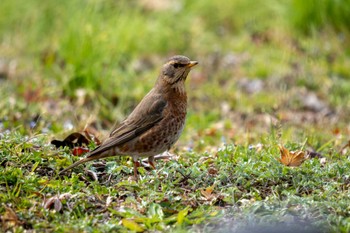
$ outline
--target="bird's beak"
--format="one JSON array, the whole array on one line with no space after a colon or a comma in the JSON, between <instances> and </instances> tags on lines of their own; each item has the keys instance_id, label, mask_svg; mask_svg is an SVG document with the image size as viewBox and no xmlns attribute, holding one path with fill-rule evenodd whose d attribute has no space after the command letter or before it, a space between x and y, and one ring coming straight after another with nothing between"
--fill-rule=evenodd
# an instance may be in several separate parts
<instances>
[{"instance_id":1,"label":"bird's beak","mask_svg":"<svg viewBox=\"0 0 350 233\"><path fill-rule=\"evenodd\" d=\"M190 63L186 66L189 68L190 68L198 64L198 62L196 61L190 61Z\"/></svg>"}]
</instances>

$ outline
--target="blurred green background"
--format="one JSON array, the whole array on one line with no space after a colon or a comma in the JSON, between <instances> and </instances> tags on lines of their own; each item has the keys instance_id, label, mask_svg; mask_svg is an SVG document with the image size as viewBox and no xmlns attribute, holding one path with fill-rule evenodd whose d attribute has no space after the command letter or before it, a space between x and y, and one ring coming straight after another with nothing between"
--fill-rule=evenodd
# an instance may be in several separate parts
<instances>
[{"instance_id":1,"label":"blurred green background","mask_svg":"<svg viewBox=\"0 0 350 233\"><path fill-rule=\"evenodd\" d=\"M36 0L2 0L0 11L0 91L2 97L0 103L0 131L16 128L24 133L39 132L66 133L70 130L81 130L87 124L93 125L97 130L107 130L115 123L123 119L152 86L158 74L160 66L171 55L182 54L200 62L200 66L193 70L188 80L189 112L185 135L181 139L184 144L202 137L207 145L216 145L222 141L232 141L240 143L249 143L259 140L259 135L270 132L271 126L280 128L285 138L304 141L304 136L320 138L326 142L336 132L349 135L350 77L349 43L350 1L330 0L290 0L286 1L268 0L247 1L243 0L228 1L144 0L135 1L85 0L40 1Z\"/></svg>"}]
</instances>

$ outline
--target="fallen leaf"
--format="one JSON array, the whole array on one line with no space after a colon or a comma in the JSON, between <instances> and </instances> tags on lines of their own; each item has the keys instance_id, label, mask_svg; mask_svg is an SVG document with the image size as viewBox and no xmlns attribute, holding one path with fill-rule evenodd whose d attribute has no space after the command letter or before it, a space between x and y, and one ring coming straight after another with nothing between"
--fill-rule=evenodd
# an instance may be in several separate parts
<instances>
[{"instance_id":1,"label":"fallen leaf","mask_svg":"<svg viewBox=\"0 0 350 233\"><path fill-rule=\"evenodd\" d=\"M217 175L218 174L218 170L217 169L213 167L209 167L208 169L208 173L211 175Z\"/></svg>"},{"instance_id":2,"label":"fallen leaf","mask_svg":"<svg viewBox=\"0 0 350 233\"><path fill-rule=\"evenodd\" d=\"M90 151L88 148L80 147L76 147L72 149L72 154L75 156L80 156Z\"/></svg>"},{"instance_id":3,"label":"fallen leaf","mask_svg":"<svg viewBox=\"0 0 350 233\"><path fill-rule=\"evenodd\" d=\"M61 211L62 208L62 204L58 196L54 196L50 198L44 203L44 208L47 209L51 209L53 206L54 208L57 212Z\"/></svg>"},{"instance_id":4,"label":"fallen leaf","mask_svg":"<svg viewBox=\"0 0 350 233\"><path fill-rule=\"evenodd\" d=\"M281 145L279 145L279 147L281 154L281 158L279 159L278 160L283 164L287 166L294 167L300 166L305 160L305 152L303 151L290 151Z\"/></svg>"},{"instance_id":5,"label":"fallen leaf","mask_svg":"<svg viewBox=\"0 0 350 233\"><path fill-rule=\"evenodd\" d=\"M61 211L63 206L61 201L65 199L68 199L74 196L69 193L63 193L65 194L57 195L56 195L44 201L43 206L46 209L54 209L58 212L60 212Z\"/></svg>"},{"instance_id":6,"label":"fallen leaf","mask_svg":"<svg viewBox=\"0 0 350 233\"><path fill-rule=\"evenodd\" d=\"M133 220L129 219L122 219L122 222L123 226L127 228L132 231L139 232L143 232L144 230L140 225Z\"/></svg>"},{"instance_id":7,"label":"fallen leaf","mask_svg":"<svg viewBox=\"0 0 350 233\"><path fill-rule=\"evenodd\" d=\"M206 198L206 200L210 201L211 200L216 197L215 196L213 193L214 187L215 186L210 186L205 189L200 190L201 194Z\"/></svg>"},{"instance_id":8,"label":"fallen leaf","mask_svg":"<svg viewBox=\"0 0 350 233\"><path fill-rule=\"evenodd\" d=\"M60 199L55 199L54 202L54 208L56 211L57 212L61 211L62 207L62 203Z\"/></svg>"},{"instance_id":9,"label":"fallen leaf","mask_svg":"<svg viewBox=\"0 0 350 233\"><path fill-rule=\"evenodd\" d=\"M63 141L57 140L52 140L51 143L52 144L56 146L56 148L63 147L68 146L66 147L73 148L76 146L82 146L83 144L87 145L89 144L89 140L83 135L77 132L75 132L67 136Z\"/></svg>"},{"instance_id":10,"label":"fallen leaf","mask_svg":"<svg viewBox=\"0 0 350 233\"><path fill-rule=\"evenodd\" d=\"M5 207L5 212L1 218L2 226L2 227L4 231L5 232L11 228L17 226L24 224L22 223L24 222L20 221L16 214L14 210L7 206L3 206Z\"/></svg>"}]
</instances>

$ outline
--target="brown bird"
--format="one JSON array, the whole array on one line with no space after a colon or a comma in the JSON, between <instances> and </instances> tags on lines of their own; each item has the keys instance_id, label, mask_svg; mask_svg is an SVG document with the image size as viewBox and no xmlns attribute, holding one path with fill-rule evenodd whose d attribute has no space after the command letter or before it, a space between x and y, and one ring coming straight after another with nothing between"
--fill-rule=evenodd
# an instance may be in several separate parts
<instances>
[{"instance_id":1,"label":"brown bird","mask_svg":"<svg viewBox=\"0 0 350 233\"><path fill-rule=\"evenodd\" d=\"M148 157L150 165L154 168L154 156L164 152L169 149L178 139L184 127L187 109L187 97L185 87L185 80L192 67L199 63L196 61L192 61L184 56L178 55L170 58L163 66L154 87L151 90L141 101L127 118L114 128L107 139L98 147L89 153L87 157L76 162L60 172L61 174L68 170L86 162L107 157L128 155L133 158L134 166L134 175L136 180L138 179L137 172L137 162L139 157Z\"/></svg>"}]
</instances>

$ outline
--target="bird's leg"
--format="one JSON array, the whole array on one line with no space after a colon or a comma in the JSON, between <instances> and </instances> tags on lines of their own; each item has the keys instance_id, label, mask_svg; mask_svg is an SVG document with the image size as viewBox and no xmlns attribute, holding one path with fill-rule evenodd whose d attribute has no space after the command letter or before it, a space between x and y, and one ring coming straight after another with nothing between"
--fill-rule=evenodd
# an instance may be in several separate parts
<instances>
[{"instance_id":1,"label":"bird's leg","mask_svg":"<svg viewBox=\"0 0 350 233\"><path fill-rule=\"evenodd\" d=\"M149 158L148 156L148 162L155 171L156 169L156 167L154 161L155 163L154 156L150 156Z\"/></svg>"},{"instance_id":2,"label":"bird's leg","mask_svg":"<svg viewBox=\"0 0 350 233\"><path fill-rule=\"evenodd\" d=\"M146 164L146 159L142 160L142 165L146 167L152 166L151 167L155 170L156 170L155 161L158 160L176 159L177 159L177 156L175 154L171 154L168 152L163 152L165 153L154 156L151 156L147 158L148 160L148 164Z\"/></svg>"},{"instance_id":3,"label":"bird's leg","mask_svg":"<svg viewBox=\"0 0 350 233\"><path fill-rule=\"evenodd\" d=\"M134 177L137 182L138 180L138 174L137 169L138 165L137 167L137 162L134 162Z\"/></svg>"},{"instance_id":4,"label":"bird's leg","mask_svg":"<svg viewBox=\"0 0 350 233\"><path fill-rule=\"evenodd\" d=\"M138 173L137 168L139 165L138 160L137 162L137 157L133 157L134 171L134 175L135 181L138 181Z\"/></svg>"}]
</instances>

